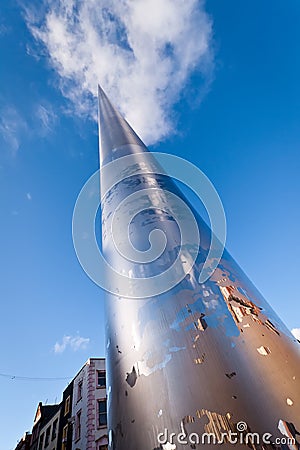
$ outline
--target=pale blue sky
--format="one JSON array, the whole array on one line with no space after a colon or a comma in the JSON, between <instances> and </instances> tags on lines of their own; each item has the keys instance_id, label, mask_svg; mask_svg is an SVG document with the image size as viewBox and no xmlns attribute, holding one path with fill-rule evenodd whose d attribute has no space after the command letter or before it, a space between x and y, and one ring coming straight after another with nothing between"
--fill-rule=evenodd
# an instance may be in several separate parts
<instances>
[{"instance_id":1,"label":"pale blue sky","mask_svg":"<svg viewBox=\"0 0 300 450\"><path fill-rule=\"evenodd\" d=\"M90 39L79 49L80 34L77 25L63 28L67 18L58 6L64 2L52 1L52 8L26 9L19 1L5 0L1 3L0 25L1 73L0 114L1 300L2 307L0 337L2 343L0 373L31 377L73 377L89 356L104 356L103 293L87 277L77 261L72 242L71 229L72 212L78 194L85 181L98 167L97 126L92 117L94 113L92 95L99 81L104 85L148 142L155 143L154 150L168 152L188 159L199 167L213 182L224 204L228 226L227 247L289 328L300 328L298 293L299 268L300 108L300 4L295 1L207 1L195 14L187 7L184 11L166 1L166 11L148 13L149 2L144 0L144 9L128 12L136 27L126 17L121 25L117 5L93 22L103 46ZM0 389L3 411L0 434L1 449L12 449L25 430L30 429L38 401L58 402L67 380L47 381L10 379L0 376ZM168 36L152 26L174 13ZM121 48L114 59L103 54L110 39ZM135 46L137 62L122 55L129 45ZM157 47L153 49L149 43L150 33L156 33ZM156 65L147 72L148 61ZM68 47L73 35L74 47ZM178 39L177 29L184 30ZM76 7L72 13L81 16ZM95 5L92 0L88 15ZM201 47L204 41L207 45L206 51ZM86 75L82 77L84 63Z\"/></svg>"}]
</instances>

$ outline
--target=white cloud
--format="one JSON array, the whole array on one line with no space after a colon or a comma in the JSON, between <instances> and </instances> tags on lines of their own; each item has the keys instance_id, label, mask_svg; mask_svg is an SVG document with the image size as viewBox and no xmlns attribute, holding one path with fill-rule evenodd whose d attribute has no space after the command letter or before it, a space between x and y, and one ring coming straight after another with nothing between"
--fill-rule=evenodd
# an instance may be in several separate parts
<instances>
[{"instance_id":1,"label":"white cloud","mask_svg":"<svg viewBox=\"0 0 300 450\"><path fill-rule=\"evenodd\" d=\"M54 352L56 353L60 353L64 352L67 348L69 348L74 351L77 351L82 349L86 349L90 341L90 338L85 338L78 335L76 336L65 335L62 340L61 343L57 342L55 343L54 348Z\"/></svg>"},{"instance_id":2,"label":"white cloud","mask_svg":"<svg viewBox=\"0 0 300 450\"><path fill-rule=\"evenodd\" d=\"M291 331L295 338L299 340L300 340L300 328L293 328Z\"/></svg>"},{"instance_id":3,"label":"white cloud","mask_svg":"<svg viewBox=\"0 0 300 450\"><path fill-rule=\"evenodd\" d=\"M26 197L29 201L32 200L32 197L30 192L28 192L27 194L26 192Z\"/></svg>"},{"instance_id":4,"label":"white cloud","mask_svg":"<svg viewBox=\"0 0 300 450\"><path fill-rule=\"evenodd\" d=\"M6 106L1 109L0 114L0 132L4 140L8 144L10 152L15 156L19 149L23 133L27 132L28 128L27 124L16 109L12 106Z\"/></svg>"},{"instance_id":5,"label":"white cloud","mask_svg":"<svg viewBox=\"0 0 300 450\"><path fill-rule=\"evenodd\" d=\"M173 131L171 119L172 108L194 70L200 70L203 80L203 86L207 87L211 79L213 70L212 31L211 20L205 11L203 1L195 0L104 0L91 0L83 2L76 0L47 0L43 5L43 12L36 13L25 8L25 16L27 24L36 40L46 48L51 64L59 75L61 93L73 103L72 113L87 115L95 119L97 114L96 100L97 86L99 82L131 124L147 143L152 143L166 136Z\"/></svg>"}]
</instances>

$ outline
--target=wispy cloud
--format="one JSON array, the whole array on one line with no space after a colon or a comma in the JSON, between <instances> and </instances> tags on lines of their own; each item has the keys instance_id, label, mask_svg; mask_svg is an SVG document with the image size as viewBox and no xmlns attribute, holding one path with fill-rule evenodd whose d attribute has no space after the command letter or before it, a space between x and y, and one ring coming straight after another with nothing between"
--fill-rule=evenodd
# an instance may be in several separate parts
<instances>
[{"instance_id":1,"label":"wispy cloud","mask_svg":"<svg viewBox=\"0 0 300 450\"><path fill-rule=\"evenodd\" d=\"M27 195L26 196L27 200L30 200L28 201L32 200L32 197L30 192L29 192L25 194Z\"/></svg>"},{"instance_id":2,"label":"wispy cloud","mask_svg":"<svg viewBox=\"0 0 300 450\"><path fill-rule=\"evenodd\" d=\"M75 336L65 335L60 343L56 342L54 346L54 352L58 354L63 352L68 348L69 348L73 351L83 350L86 349L90 341L90 338L85 338L78 335Z\"/></svg>"},{"instance_id":3,"label":"wispy cloud","mask_svg":"<svg viewBox=\"0 0 300 450\"><path fill-rule=\"evenodd\" d=\"M6 26L2 23L0 21L0 37L1 37L9 33L10 32L10 28Z\"/></svg>"},{"instance_id":4,"label":"wispy cloud","mask_svg":"<svg viewBox=\"0 0 300 450\"><path fill-rule=\"evenodd\" d=\"M300 341L300 328L293 328L291 331L294 336L294 337Z\"/></svg>"},{"instance_id":5,"label":"wispy cloud","mask_svg":"<svg viewBox=\"0 0 300 450\"><path fill-rule=\"evenodd\" d=\"M38 14L25 8L25 16L27 24L37 42L41 42L44 52L46 48L52 66L59 76L59 84L62 94L72 102L73 113L87 115L95 119L97 111L96 102L97 82L101 84L132 125L147 143L153 143L173 132L172 109L193 72L197 69L202 75L203 83L202 88L208 85L212 77L213 65L212 36L212 23L205 10L204 1L194 0L108 0L83 2L76 0L45 0Z\"/></svg>"},{"instance_id":6,"label":"wispy cloud","mask_svg":"<svg viewBox=\"0 0 300 450\"><path fill-rule=\"evenodd\" d=\"M12 30L11 26L8 25L5 16L1 15L0 16L0 38L10 33Z\"/></svg>"},{"instance_id":7,"label":"wispy cloud","mask_svg":"<svg viewBox=\"0 0 300 450\"><path fill-rule=\"evenodd\" d=\"M19 113L13 106L6 106L1 108L0 115L0 133L5 142L8 144L9 150L14 157L17 153L21 144L22 136L28 130L28 126L26 122Z\"/></svg>"},{"instance_id":8,"label":"wispy cloud","mask_svg":"<svg viewBox=\"0 0 300 450\"><path fill-rule=\"evenodd\" d=\"M39 136L43 138L53 131L57 120L57 116L53 110L51 105L46 105L42 103L30 105L30 113L27 112L27 120L23 116L14 105L6 105L0 106L0 134L7 145L9 151L12 156L16 156L23 141Z\"/></svg>"},{"instance_id":9,"label":"wispy cloud","mask_svg":"<svg viewBox=\"0 0 300 450\"><path fill-rule=\"evenodd\" d=\"M41 104L37 105L37 106L35 115L40 125L39 129L39 133L43 136L47 135L48 133L53 131L55 123L57 119L57 115L54 112L51 106L47 106L47 107Z\"/></svg>"}]
</instances>

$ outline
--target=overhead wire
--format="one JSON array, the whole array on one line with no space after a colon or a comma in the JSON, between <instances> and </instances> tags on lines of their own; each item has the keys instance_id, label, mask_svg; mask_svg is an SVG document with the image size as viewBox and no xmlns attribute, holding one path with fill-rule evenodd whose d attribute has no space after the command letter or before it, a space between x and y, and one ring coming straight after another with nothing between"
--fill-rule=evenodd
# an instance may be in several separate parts
<instances>
[{"instance_id":1,"label":"overhead wire","mask_svg":"<svg viewBox=\"0 0 300 450\"><path fill-rule=\"evenodd\" d=\"M74 377L33 377L16 375L10 374L0 373L0 377L8 378L12 380L37 381L58 381L69 380L73 378Z\"/></svg>"}]
</instances>

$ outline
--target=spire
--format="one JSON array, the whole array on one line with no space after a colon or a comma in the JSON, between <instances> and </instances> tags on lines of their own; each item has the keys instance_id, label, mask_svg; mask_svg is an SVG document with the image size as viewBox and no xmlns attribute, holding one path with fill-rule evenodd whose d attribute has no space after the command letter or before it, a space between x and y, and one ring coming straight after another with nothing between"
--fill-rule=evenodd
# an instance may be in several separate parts
<instances>
[{"instance_id":1,"label":"spire","mask_svg":"<svg viewBox=\"0 0 300 450\"><path fill-rule=\"evenodd\" d=\"M121 149L119 148L130 144L139 146L138 152L147 151L147 148L128 123L111 103L107 96L99 84L98 87L98 116L99 138L100 160L101 165L105 164L112 160L129 153L134 153L133 148L129 151L125 149ZM117 150L116 149L120 150L113 155L113 150Z\"/></svg>"},{"instance_id":2,"label":"spire","mask_svg":"<svg viewBox=\"0 0 300 450\"><path fill-rule=\"evenodd\" d=\"M230 444L237 443L237 449L249 446L258 450L275 448L272 442L282 442L275 449L300 449L297 438L300 427L299 381L300 377L300 346L226 250L217 267L205 284L198 280L211 242L211 233L196 210L192 210L201 238L200 245L194 243L192 229L183 202L189 209L189 202L170 177L157 172L135 172L131 169L142 160L149 162L153 158L137 135L111 104L103 91L99 87L100 153L102 166L125 155L134 154L133 162L119 161L124 178L111 184L109 167L100 174L100 184L106 186L101 201L103 254L112 270L106 270L105 277L113 288L106 297L107 331L107 375L110 388L108 414L110 448L121 450L152 449L169 449L189 447L209 450L213 444L223 443L226 449L232 448ZM166 240L158 257L148 260L149 249L161 249L158 230L164 234ZM179 274L183 274L181 281L167 289L161 289L165 282L173 281ZM195 246L198 252L190 270L188 266ZM186 245L182 237L186 233L191 244ZM154 289L151 298L147 286Z\"/></svg>"}]
</instances>

